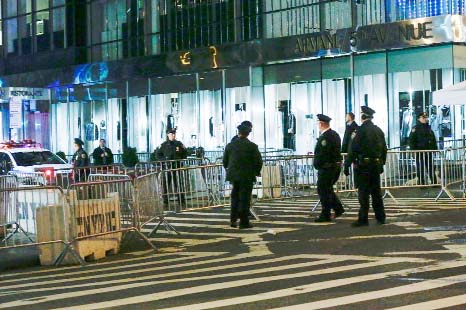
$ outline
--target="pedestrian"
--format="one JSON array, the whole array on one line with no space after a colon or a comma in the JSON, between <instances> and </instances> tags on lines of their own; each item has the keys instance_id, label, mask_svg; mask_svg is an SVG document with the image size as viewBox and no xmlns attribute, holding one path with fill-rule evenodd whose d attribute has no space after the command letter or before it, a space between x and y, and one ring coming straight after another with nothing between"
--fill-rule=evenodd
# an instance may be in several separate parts
<instances>
[{"instance_id":1,"label":"pedestrian","mask_svg":"<svg viewBox=\"0 0 466 310\"><path fill-rule=\"evenodd\" d=\"M319 217L315 218L315 222L331 222L331 210L333 209L335 213L335 218L341 216L345 211L341 202L335 193L333 187L339 177L341 170L341 163L342 159L341 152L341 142L339 134L330 128L330 124L331 118L322 114L317 114L318 123L318 127L320 135L314 150L314 161L313 165L318 172L317 190L322 207L322 210Z\"/></svg>"},{"instance_id":2,"label":"pedestrian","mask_svg":"<svg viewBox=\"0 0 466 310\"><path fill-rule=\"evenodd\" d=\"M176 139L176 128L171 129L167 130L167 140L161 144L157 151L157 159L160 161L166 161L162 165L163 169L168 171L162 174L163 194L163 202L165 206L168 206L170 196L173 195L177 196L182 206L186 204L185 191L185 186L186 179L182 177L186 174L182 170L178 170L182 167L182 160L187 159L187 150L183 143L177 140Z\"/></svg>"},{"instance_id":3,"label":"pedestrian","mask_svg":"<svg viewBox=\"0 0 466 310\"><path fill-rule=\"evenodd\" d=\"M374 110L364 105L361 109L361 126L353 134L348 155L345 161L344 174L348 176L351 164L353 164L353 168L356 187L358 188L358 197L360 206L358 220L351 224L353 227L368 226L369 196L372 198L372 205L377 223L381 224L385 224L386 218L380 184L380 174L383 173L383 167L385 164L387 153L387 148L383 131L372 122Z\"/></svg>"},{"instance_id":4,"label":"pedestrian","mask_svg":"<svg viewBox=\"0 0 466 310\"><path fill-rule=\"evenodd\" d=\"M416 168L418 181L418 184L422 185L426 185L426 175L429 175L431 184L437 184L437 179L435 173L435 169L433 159L433 151L437 150L437 143L435 135L428 123L428 116L426 112L418 113L418 124L412 129L408 139L410 150L415 151ZM418 152L422 150L429 152Z\"/></svg>"},{"instance_id":5,"label":"pedestrian","mask_svg":"<svg viewBox=\"0 0 466 310\"><path fill-rule=\"evenodd\" d=\"M355 121L355 116L352 112L348 112L346 115L346 127L342 143L342 147L341 152L344 153L348 153L348 148L352 133L358 128L358 124Z\"/></svg>"},{"instance_id":6,"label":"pedestrian","mask_svg":"<svg viewBox=\"0 0 466 310\"><path fill-rule=\"evenodd\" d=\"M262 165L262 158L257 145L249 140L248 137L253 127L243 124L237 127L238 131L238 138L227 144L223 156L223 165L226 170L226 180L232 184L231 201L231 206L230 227L237 227L237 220L240 219L239 227L240 229L253 227L249 221L249 210L253 186L257 176L260 176Z\"/></svg>"},{"instance_id":7,"label":"pedestrian","mask_svg":"<svg viewBox=\"0 0 466 310\"><path fill-rule=\"evenodd\" d=\"M90 166L89 158L87 152L83 148L84 142L79 138L75 138L74 143L75 153L74 153L72 161L74 169L74 178L75 182L85 182L89 171L88 167Z\"/></svg>"},{"instance_id":8,"label":"pedestrian","mask_svg":"<svg viewBox=\"0 0 466 310\"><path fill-rule=\"evenodd\" d=\"M240 126L242 125L247 126L251 128L251 132L252 130L252 128L253 126L251 122L247 120L246 120L242 122L241 122ZM236 135L233 137L232 136L231 142L232 142L238 138L238 134Z\"/></svg>"},{"instance_id":9,"label":"pedestrian","mask_svg":"<svg viewBox=\"0 0 466 310\"><path fill-rule=\"evenodd\" d=\"M94 162L94 165L100 166L105 165L109 165L113 164L113 154L111 150L106 145L106 140L104 139L100 139L99 142L99 147L95 148L92 154Z\"/></svg>"}]
</instances>

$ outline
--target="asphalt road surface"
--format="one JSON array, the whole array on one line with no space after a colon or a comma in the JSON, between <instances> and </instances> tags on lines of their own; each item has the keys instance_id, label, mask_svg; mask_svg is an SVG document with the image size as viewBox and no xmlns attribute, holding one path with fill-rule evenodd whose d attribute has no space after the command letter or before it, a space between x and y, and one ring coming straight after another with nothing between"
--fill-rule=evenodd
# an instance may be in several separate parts
<instances>
[{"instance_id":1,"label":"asphalt road surface","mask_svg":"<svg viewBox=\"0 0 466 310\"><path fill-rule=\"evenodd\" d=\"M254 228L246 230L230 228L227 207L185 213L168 217L169 222L182 234L178 235L160 229L152 239L160 250L154 254L146 250L117 255L83 267L76 266L55 268L31 267L6 271L0 275L0 309L190 309L288 309L368 309L372 310L385 309L466 309L466 200L451 201L445 198L437 202L430 198L415 199L401 198L397 200L385 199L388 225L378 226L372 216L369 227L352 228L349 224L357 218L357 198L343 199L348 211L333 223L327 224L314 223L309 211L315 200L287 200L262 203L255 207L261 221L253 221Z\"/></svg>"}]
</instances>

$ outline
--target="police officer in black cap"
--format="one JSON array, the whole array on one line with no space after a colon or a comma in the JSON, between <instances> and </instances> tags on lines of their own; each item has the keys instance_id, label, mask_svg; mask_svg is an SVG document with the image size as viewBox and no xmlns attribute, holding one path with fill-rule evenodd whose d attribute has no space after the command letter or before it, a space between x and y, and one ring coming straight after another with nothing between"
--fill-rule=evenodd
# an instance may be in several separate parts
<instances>
[{"instance_id":1,"label":"police officer in black cap","mask_svg":"<svg viewBox=\"0 0 466 310\"><path fill-rule=\"evenodd\" d=\"M176 139L176 128L167 130L167 141L163 142L156 152L158 161L177 161L164 166L165 169L182 168L182 160L187 158L187 150L183 143L177 140ZM184 205L186 202L184 190L184 185L187 179L183 179L184 171L173 171L165 174L162 181L164 190L163 197L163 201L166 206L168 206L170 191L172 195L176 193L181 204Z\"/></svg>"},{"instance_id":2,"label":"police officer in black cap","mask_svg":"<svg viewBox=\"0 0 466 310\"><path fill-rule=\"evenodd\" d=\"M335 213L335 217L339 217L344 213L344 209L340 200L335 193L333 187L339 177L341 170L341 163L342 159L341 152L341 141L339 135L335 131L330 128L330 124L331 118L322 114L317 114L320 135L316 144L314 154L314 166L318 171L317 191L322 205L322 210L320 216L315 219L315 222L331 222L331 210L333 209Z\"/></svg>"},{"instance_id":3,"label":"police officer in black cap","mask_svg":"<svg viewBox=\"0 0 466 310\"><path fill-rule=\"evenodd\" d=\"M414 151L425 150L437 150L437 144L435 135L428 123L428 116L426 112L418 113L418 123L412 130L409 136L409 148ZM426 174L428 174L433 185L437 183L433 161L433 152L417 152L415 156L416 158L416 163L417 175L419 184L424 185L426 184Z\"/></svg>"},{"instance_id":4,"label":"police officer in black cap","mask_svg":"<svg viewBox=\"0 0 466 310\"><path fill-rule=\"evenodd\" d=\"M90 165L89 157L87 153L83 148L84 143L80 138L75 138L74 143L75 153L74 153L72 161L74 169L74 178L75 182L85 182L88 174L89 170L83 167L89 167Z\"/></svg>"},{"instance_id":5,"label":"police officer in black cap","mask_svg":"<svg viewBox=\"0 0 466 310\"><path fill-rule=\"evenodd\" d=\"M256 180L256 176L259 176L262 168L262 158L257 145L247 138L251 131L251 126L243 125L238 125L238 138L226 145L223 157L223 165L226 170L226 180L230 182L233 186L231 194L231 219L230 227L237 227L237 220L240 219L239 228L251 228L248 217L251 199L253 184Z\"/></svg>"},{"instance_id":6,"label":"police officer in black cap","mask_svg":"<svg viewBox=\"0 0 466 310\"><path fill-rule=\"evenodd\" d=\"M385 214L383 200L380 185L380 175L383 171L383 166L385 165L387 150L384 133L380 128L373 124L372 119L375 111L366 106L361 107L361 118L362 123L357 131L353 134L348 155L345 161L345 167L344 171L345 175L349 175L349 169L351 164L353 164L355 182L358 189L358 197L360 205L358 220L351 224L353 227L368 226L369 196L372 196L372 204L377 222L380 224L385 224L386 215Z\"/></svg>"}]
</instances>

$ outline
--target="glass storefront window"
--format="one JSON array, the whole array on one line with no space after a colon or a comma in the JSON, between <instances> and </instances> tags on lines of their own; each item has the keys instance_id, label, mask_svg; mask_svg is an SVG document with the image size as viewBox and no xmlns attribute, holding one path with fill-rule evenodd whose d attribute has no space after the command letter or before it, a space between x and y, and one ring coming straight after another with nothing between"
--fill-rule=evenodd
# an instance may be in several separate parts
<instances>
[{"instance_id":1,"label":"glass storefront window","mask_svg":"<svg viewBox=\"0 0 466 310\"><path fill-rule=\"evenodd\" d=\"M18 43L18 19L16 18L13 18L5 20L7 39L7 53L10 55L17 55L19 50Z\"/></svg>"},{"instance_id":2,"label":"glass storefront window","mask_svg":"<svg viewBox=\"0 0 466 310\"><path fill-rule=\"evenodd\" d=\"M36 0L36 11L38 11L45 10L49 8L49 0ZM28 2L30 2L29 0Z\"/></svg>"},{"instance_id":3,"label":"glass storefront window","mask_svg":"<svg viewBox=\"0 0 466 310\"><path fill-rule=\"evenodd\" d=\"M5 1L6 11L5 17L10 17L17 16L18 11L17 10L17 1ZM3 2L2 3L3 5Z\"/></svg>"},{"instance_id":4,"label":"glass storefront window","mask_svg":"<svg viewBox=\"0 0 466 310\"><path fill-rule=\"evenodd\" d=\"M36 30L37 50L40 51L45 51L50 50L50 45L49 22L49 12L47 11L44 11L36 13Z\"/></svg>"},{"instance_id":5,"label":"glass storefront window","mask_svg":"<svg viewBox=\"0 0 466 310\"><path fill-rule=\"evenodd\" d=\"M52 10L53 22L53 44L55 48L65 48L66 46L66 24L65 20L66 18L66 14L65 7L60 7Z\"/></svg>"}]
</instances>

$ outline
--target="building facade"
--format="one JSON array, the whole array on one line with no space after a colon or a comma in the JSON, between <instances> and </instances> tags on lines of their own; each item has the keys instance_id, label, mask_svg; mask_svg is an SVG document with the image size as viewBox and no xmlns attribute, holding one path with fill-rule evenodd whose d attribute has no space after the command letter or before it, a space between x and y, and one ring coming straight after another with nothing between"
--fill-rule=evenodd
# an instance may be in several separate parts
<instances>
[{"instance_id":1,"label":"building facade","mask_svg":"<svg viewBox=\"0 0 466 310\"><path fill-rule=\"evenodd\" d=\"M34 139L55 151L71 152L73 137L81 137L89 150L97 145L100 138L106 138L109 146L117 152L127 146L136 147L139 152L150 152L165 140L166 129L178 127L178 138L188 146L202 146L208 150L221 150L236 132L236 125L246 119L254 123L252 139L264 149L291 149L300 155L312 151L317 137L316 114L325 113L333 118L332 127L343 135L345 112L359 114L361 106L367 105L376 110L375 121L385 132L390 147L404 146L411 127L415 125L417 112L427 111L438 139L445 142L464 138L466 127L464 106L445 107L432 105L431 93L466 79L466 16L464 0L155 0L2 0L0 15L0 88L2 139Z\"/></svg>"}]
</instances>

